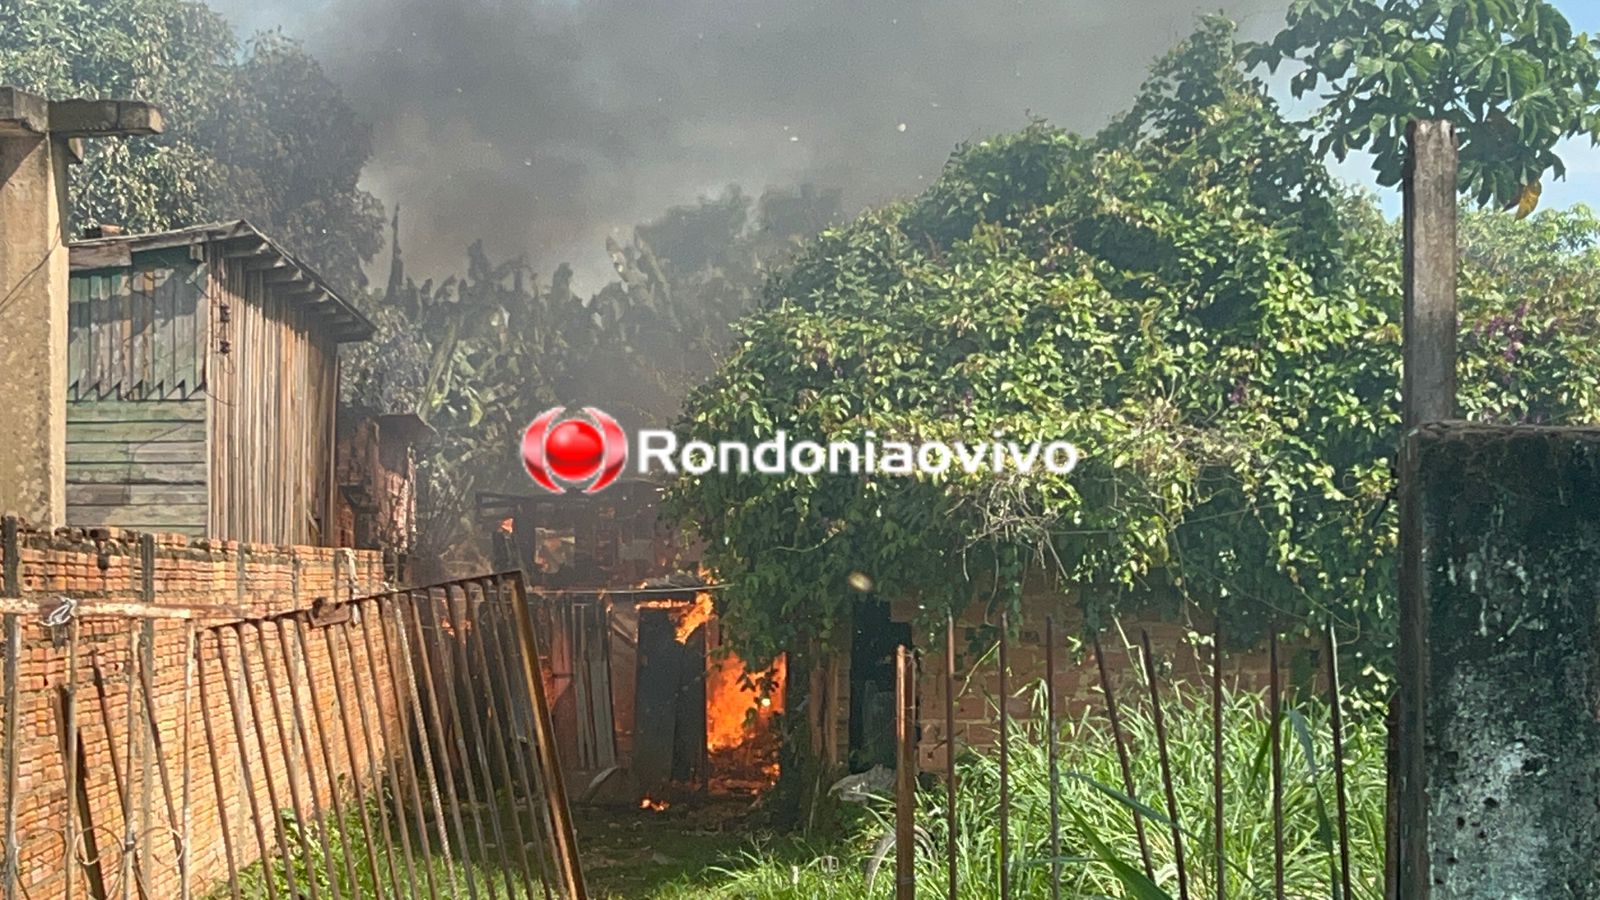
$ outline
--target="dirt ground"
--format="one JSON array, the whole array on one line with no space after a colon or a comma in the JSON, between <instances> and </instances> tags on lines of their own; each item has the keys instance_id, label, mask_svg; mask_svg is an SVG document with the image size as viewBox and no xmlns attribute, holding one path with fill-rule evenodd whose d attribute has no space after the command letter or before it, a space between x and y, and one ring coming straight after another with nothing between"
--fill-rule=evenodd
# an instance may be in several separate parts
<instances>
[{"instance_id":1,"label":"dirt ground","mask_svg":"<svg viewBox=\"0 0 1600 900\"><path fill-rule=\"evenodd\" d=\"M589 895L600 900L666 900L702 896L706 888L726 880L729 871L748 862L753 852L780 856L790 853L802 855L808 851L796 839L772 835L764 826L765 815L745 800L692 800L675 803L665 810L578 807L573 811Z\"/></svg>"}]
</instances>

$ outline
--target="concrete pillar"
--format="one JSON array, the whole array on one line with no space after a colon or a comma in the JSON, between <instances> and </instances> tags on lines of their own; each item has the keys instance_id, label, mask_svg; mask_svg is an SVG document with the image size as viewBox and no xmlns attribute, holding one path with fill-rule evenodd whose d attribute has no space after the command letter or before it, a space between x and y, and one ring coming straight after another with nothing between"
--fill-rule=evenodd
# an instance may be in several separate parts
<instances>
[{"instance_id":1,"label":"concrete pillar","mask_svg":"<svg viewBox=\"0 0 1600 900\"><path fill-rule=\"evenodd\" d=\"M68 247L67 166L77 159L79 138L160 133L162 119L154 106L134 101L71 100L52 102L12 88L0 87L0 513L17 515L40 527L64 525L69 252Z\"/></svg>"},{"instance_id":2,"label":"concrete pillar","mask_svg":"<svg viewBox=\"0 0 1600 900\"><path fill-rule=\"evenodd\" d=\"M1450 423L1423 425L1408 439L1403 456L1421 535L1419 553L1401 563L1421 592L1423 621L1401 635L1424 677L1410 698L1422 713L1400 735L1403 756L1415 763L1419 784L1400 798L1398 817L1401 845L1419 850L1407 859L1399 895L1407 900L1540 900L1600 897L1600 429L1508 428Z\"/></svg>"},{"instance_id":3,"label":"concrete pillar","mask_svg":"<svg viewBox=\"0 0 1600 900\"><path fill-rule=\"evenodd\" d=\"M47 102L12 89L0 88L0 510L50 528L65 522L65 444L68 259L65 196L66 142L49 134Z\"/></svg>"}]
</instances>

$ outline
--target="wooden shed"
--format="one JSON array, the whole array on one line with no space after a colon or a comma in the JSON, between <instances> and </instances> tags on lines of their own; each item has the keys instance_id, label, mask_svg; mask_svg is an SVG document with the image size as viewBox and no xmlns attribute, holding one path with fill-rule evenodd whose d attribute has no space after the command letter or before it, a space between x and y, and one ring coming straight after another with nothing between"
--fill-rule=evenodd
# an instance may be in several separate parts
<instances>
[{"instance_id":1,"label":"wooden shed","mask_svg":"<svg viewBox=\"0 0 1600 900\"><path fill-rule=\"evenodd\" d=\"M363 315L331 291L317 274L244 220L158 233L96 238L71 244L67 441L68 523L81 526L114 526L264 543L329 544L334 539L334 449L339 375L338 344L368 339L374 328Z\"/></svg>"}]
</instances>

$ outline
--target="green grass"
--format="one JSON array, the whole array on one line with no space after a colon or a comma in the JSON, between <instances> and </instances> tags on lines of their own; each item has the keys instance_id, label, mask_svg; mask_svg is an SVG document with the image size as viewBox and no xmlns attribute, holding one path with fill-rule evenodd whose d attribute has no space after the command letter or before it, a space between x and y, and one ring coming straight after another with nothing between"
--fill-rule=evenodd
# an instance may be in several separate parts
<instances>
[{"instance_id":1,"label":"green grass","mask_svg":"<svg viewBox=\"0 0 1600 900\"><path fill-rule=\"evenodd\" d=\"M892 822L888 798L861 814L858 824L834 843L820 844L762 831L755 816L722 814L723 808L680 804L665 812L575 810L575 817L590 894L598 900L755 900L893 897L893 850L869 889L863 870ZM1177 895L1175 854L1166 816L1149 709L1130 705L1123 718L1155 869L1154 884L1146 882L1111 735L1097 714L1062 724L1060 792L1063 896L1160 899ZM1229 898L1271 898L1274 877L1267 715L1260 694L1228 692L1224 712L1225 847ZM1314 701L1289 708L1284 723L1286 894L1298 898L1336 898L1333 779L1326 707ZM1211 730L1208 698L1182 686L1167 689L1167 729L1192 897L1214 897ZM1011 872L1014 897L1048 897L1051 871L1046 745L1040 728L1017 728L1011 740ZM1347 722L1346 759L1352 838L1353 900L1376 900L1381 892L1385 733L1380 721ZM992 900L998 880L998 759L988 754L967 754L958 762L957 845L962 898ZM918 820L928 839L918 852L919 896L944 896L944 788L931 783L920 793ZM376 896L357 818L327 835L345 897L350 895L339 854L350 852L362 896ZM502 878L494 849L469 846L457 867L471 866L479 887ZM442 862L432 864L441 897L467 897L460 874L454 891ZM244 874L245 897L264 897L266 872L258 864ZM314 874L326 884L319 841L312 835ZM303 892L310 871L297 859L295 873ZM377 849L382 883L388 884L381 845ZM281 864L271 874L284 886Z\"/></svg>"},{"instance_id":2,"label":"green grass","mask_svg":"<svg viewBox=\"0 0 1600 900\"><path fill-rule=\"evenodd\" d=\"M1152 721L1146 708L1127 708L1124 725L1132 748L1136 791L1144 811L1156 876L1153 884L1144 880L1137 842L1112 740L1098 716L1087 716L1062 726L1060 795L1063 896L1156 899L1177 896L1177 868L1163 797ZM891 821L888 801L870 810L862 825L835 846L818 848L792 842L746 844L715 853L698 873L655 884L649 893L617 893L656 900L755 900L893 897L893 852L869 889L862 869ZM1273 849L1267 716L1261 695L1229 692L1224 709L1224 838L1229 898L1271 898L1273 893ZM1283 730L1286 895L1333 899L1337 842L1326 708L1317 702L1287 710ZM1191 897L1214 897L1210 711L1204 698L1180 687L1168 691L1167 726ZM1048 897L1051 872L1047 756L1042 730L1017 729L1012 740L1011 874L1014 897ZM1380 722L1347 723L1346 754L1352 845L1353 900L1376 900L1381 892L1385 733ZM958 762L958 868L962 898L992 900L999 879L998 760L994 754L970 754ZM918 852L918 896L944 896L944 788L935 786L921 792L918 820L929 839Z\"/></svg>"}]
</instances>

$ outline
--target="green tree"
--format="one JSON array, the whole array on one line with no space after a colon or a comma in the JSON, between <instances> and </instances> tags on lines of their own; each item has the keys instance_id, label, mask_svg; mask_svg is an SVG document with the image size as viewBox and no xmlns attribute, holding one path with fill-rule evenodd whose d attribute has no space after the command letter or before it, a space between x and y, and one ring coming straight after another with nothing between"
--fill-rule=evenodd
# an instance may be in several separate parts
<instances>
[{"instance_id":1,"label":"green tree","mask_svg":"<svg viewBox=\"0 0 1600 900\"><path fill-rule=\"evenodd\" d=\"M1094 138L1039 125L960 148L926 194L825 233L774 278L729 362L690 400L682 430L695 439L857 439L872 431L879 440L1074 439L1086 455L1072 476L684 475L673 485L671 509L705 536L709 562L730 585L718 597L725 627L747 657L759 659L828 634L846 616L862 572L883 596L918 599L935 617L971 602L1015 603L1025 568L1044 568L1081 587L1092 624L1101 613L1181 596L1222 612L1236 638L1336 619L1380 652L1391 633L1393 524L1391 461L1399 430L1399 236L1370 201L1333 184L1303 126L1284 118L1261 81L1247 75L1229 24L1212 20L1156 67L1131 111ZM1538 235L1506 248L1515 259L1469 256L1464 314L1466 373L1494 370L1497 380L1463 380L1463 406L1480 417L1590 418L1600 401L1592 380L1571 377L1591 362L1596 328L1583 291L1516 298L1547 254L1579 272L1595 236L1582 224L1538 217L1533 226L1570 234L1572 243L1545 248ZM1517 352L1507 354L1497 317L1512 316L1526 299ZM1467 233L1492 244L1510 224L1471 219Z\"/></svg>"},{"instance_id":2,"label":"green tree","mask_svg":"<svg viewBox=\"0 0 1600 900\"><path fill-rule=\"evenodd\" d=\"M1600 43L1584 34L1575 34L1567 19L1547 0L1294 0L1285 29L1269 44L1256 49L1251 58L1274 67L1287 59L1301 66L1290 83L1296 97L1322 90L1321 148L1343 159L1351 149L1372 151L1380 185L1397 186L1404 175L1406 124L1414 118L1447 118L1457 128L1461 149L1461 186L1481 204L1495 203L1529 212L1536 206L1543 176L1565 177L1565 165L1555 149L1560 140L1579 135L1600 136Z\"/></svg>"},{"instance_id":3,"label":"green tree","mask_svg":"<svg viewBox=\"0 0 1600 900\"><path fill-rule=\"evenodd\" d=\"M133 231L161 230L232 217L248 217L314 266L342 290L352 293L364 283L361 267L379 250L383 217L378 202L356 185L370 151L370 136L337 89L299 45L278 35L262 35L241 49L228 23L202 3L185 0L128 0L114 4L86 0L17 0L0 5L0 81L51 97L132 97L161 104L167 116L168 132L153 140L94 142L72 181L73 227L112 222Z\"/></svg>"}]
</instances>

